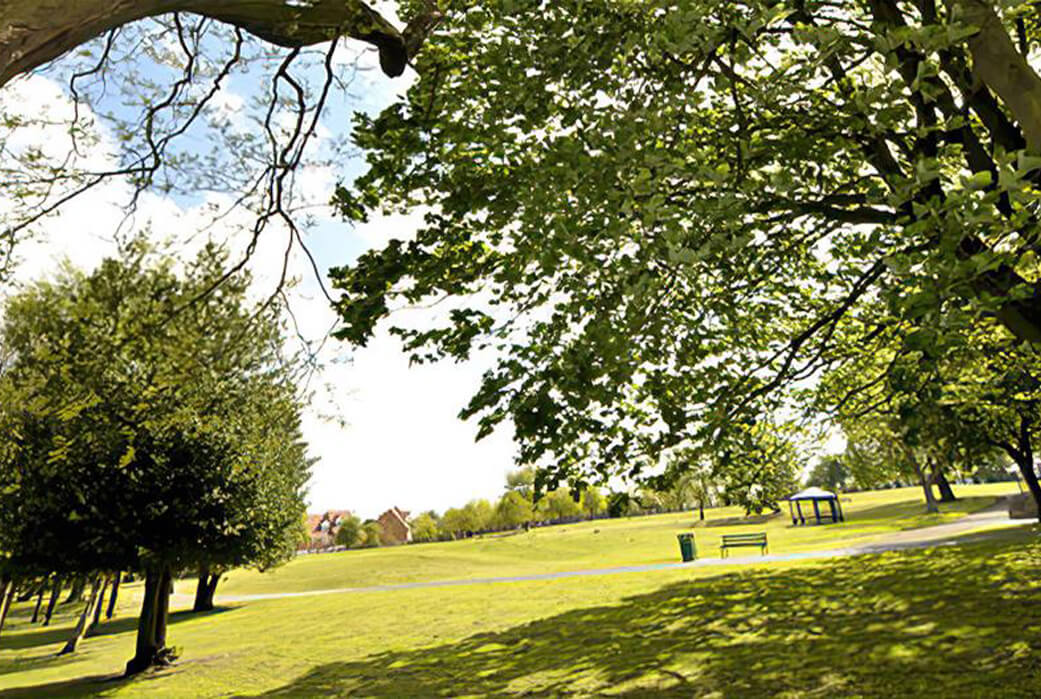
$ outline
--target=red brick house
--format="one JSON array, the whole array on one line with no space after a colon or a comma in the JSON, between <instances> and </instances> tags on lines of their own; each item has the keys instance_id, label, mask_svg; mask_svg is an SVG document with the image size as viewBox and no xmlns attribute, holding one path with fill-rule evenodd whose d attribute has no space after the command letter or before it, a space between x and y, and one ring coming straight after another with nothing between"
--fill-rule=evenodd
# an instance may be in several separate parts
<instances>
[{"instance_id":1,"label":"red brick house","mask_svg":"<svg viewBox=\"0 0 1041 699\"><path fill-rule=\"evenodd\" d=\"M302 543L299 548L308 550L328 548L335 545L335 537L343 520L350 516L350 512L346 510L330 510L320 514L308 514L306 526L310 538L308 542Z\"/></svg>"},{"instance_id":2,"label":"red brick house","mask_svg":"<svg viewBox=\"0 0 1041 699\"><path fill-rule=\"evenodd\" d=\"M385 545L394 545L412 542L412 533L408 520L409 512L400 510L396 507L392 507L379 516L378 521L382 529L381 541Z\"/></svg>"}]
</instances>

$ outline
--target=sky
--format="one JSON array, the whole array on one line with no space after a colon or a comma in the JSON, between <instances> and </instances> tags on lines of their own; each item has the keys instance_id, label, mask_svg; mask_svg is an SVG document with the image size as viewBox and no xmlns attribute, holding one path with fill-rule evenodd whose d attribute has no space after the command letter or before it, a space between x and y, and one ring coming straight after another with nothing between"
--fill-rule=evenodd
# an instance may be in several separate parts
<instances>
[{"instance_id":1,"label":"sky","mask_svg":"<svg viewBox=\"0 0 1041 699\"><path fill-rule=\"evenodd\" d=\"M461 422L456 416L472 394L491 359L410 367L396 340L383 329L365 348L351 349L331 339L322 352L323 371L311 381L315 394L303 418L304 435L315 463L309 490L309 510L349 509L364 517L373 517L392 506L416 512L429 509L441 511L479 497L494 498L502 493L506 472L514 468L511 435L503 431L475 444L476 424ZM74 200L43 225L38 236L19 245L16 280L26 282L51 274L63 259L88 270L117 249L113 240L128 189L122 184L112 182ZM320 206L328 202L337 181L360 173L362 163L346 161L338 171L316 166L304 172L302 187L318 207L305 239L321 270L353 262L359 254L392 238L413 236L418 219L405 217L378 218L354 228ZM192 201L149 194L144 197L133 223L156 240L177 240L185 230L198 229L205 218L205 205L218 203L211 194ZM72 112L60 75L50 71L13 82L0 91L0 105L27 115L52 115L57 122ZM375 69L376 52L364 51L360 61L368 67L353 90L362 96L332 104L323 125L324 136L350 122L346 111L359 107L374 113L407 87L412 76L391 80ZM336 321L302 255L297 253L290 270L299 280L290 300L293 312L308 338L319 339ZM276 284L285 237L268 230L250 264L258 297ZM241 119L251 75L238 76L220 100L231 128L247 129L251 126ZM69 143L61 127L22 128L15 135L26 143L45 144L51 157L60 158ZM88 156L103 164L116 149L112 134L100 129L100 143ZM249 221L227 220L227 231L214 233L242 246L243 238L230 229Z\"/></svg>"}]
</instances>

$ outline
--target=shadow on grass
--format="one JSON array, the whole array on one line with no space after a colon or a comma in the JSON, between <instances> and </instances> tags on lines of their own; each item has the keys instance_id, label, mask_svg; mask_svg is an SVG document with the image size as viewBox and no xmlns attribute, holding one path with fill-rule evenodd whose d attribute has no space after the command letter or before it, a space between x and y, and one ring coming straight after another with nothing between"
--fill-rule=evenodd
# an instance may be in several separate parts
<instances>
[{"instance_id":1,"label":"shadow on grass","mask_svg":"<svg viewBox=\"0 0 1041 699\"><path fill-rule=\"evenodd\" d=\"M103 622L95 632L84 640L77 654L61 656L57 655L57 650L69 637L72 630L68 627L52 627L44 631L30 631L21 633L5 634L0 641L2 649L22 649L54 645L54 652L48 652L32 657L23 657L0 661L0 677L27 670L60 665L76 661L82 653L89 652L90 638L126 633L135 633L137 626L137 617L127 617ZM118 668L113 668L113 673L83 677L51 684L20 689L0 690L0 697L35 696L43 695L56 696L91 696L115 689L127 682L155 679L179 670L179 665L127 681ZM206 612L179 611L171 613L169 622L171 626L193 619L219 615L239 607L218 607ZM176 634L171 632L170 641L176 645Z\"/></svg>"},{"instance_id":2,"label":"shadow on grass","mask_svg":"<svg viewBox=\"0 0 1041 699\"><path fill-rule=\"evenodd\" d=\"M627 598L617 605L574 610L499 632L478 634L461 641L428 648L378 653L362 660L323 664L265 696L363 695L368 696L421 696L465 694L673 693L691 695L719 693L725 696L824 695L1038 696L1041 686L1041 586L1036 579L1041 553L1036 535L1027 545L1020 541L855 558L816 566L774 571L751 571L667 585L654 592Z\"/></svg>"}]
</instances>

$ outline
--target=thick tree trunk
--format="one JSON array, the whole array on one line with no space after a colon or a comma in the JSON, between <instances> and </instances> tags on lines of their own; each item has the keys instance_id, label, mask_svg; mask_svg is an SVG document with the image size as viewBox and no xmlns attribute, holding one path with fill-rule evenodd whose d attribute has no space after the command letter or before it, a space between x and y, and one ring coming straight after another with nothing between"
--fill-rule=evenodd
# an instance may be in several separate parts
<instances>
[{"instance_id":1,"label":"thick tree trunk","mask_svg":"<svg viewBox=\"0 0 1041 699\"><path fill-rule=\"evenodd\" d=\"M214 597L216 589L220 579L220 573L212 573L208 567L204 566L200 568L193 609L194 612L199 612L210 611L214 609Z\"/></svg>"},{"instance_id":2,"label":"thick tree trunk","mask_svg":"<svg viewBox=\"0 0 1041 699\"><path fill-rule=\"evenodd\" d=\"M3 593L0 597L0 634L1 634L11 605L12 605L17 587L17 582L13 580L9 580L3 587Z\"/></svg>"},{"instance_id":3,"label":"thick tree trunk","mask_svg":"<svg viewBox=\"0 0 1041 699\"><path fill-rule=\"evenodd\" d=\"M99 575L94 578L91 588L90 594L73 632L73 634L59 653L59 655L69 654L75 652L79 643L86 634L88 623L94 609L98 602L98 596L102 580L102 576Z\"/></svg>"},{"instance_id":4,"label":"thick tree trunk","mask_svg":"<svg viewBox=\"0 0 1041 699\"><path fill-rule=\"evenodd\" d=\"M106 619L112 619L114 615L118 598L122 574L120 571L117 571L114 576L112 589L106 614Z\"/></svg>"},{"instance_id":5,"label":"thick tree trunk","mask_svg":"<svg viewBox=\"0 0 1041 699\"><path fill-rule=\"evenodd\" d=\"M156 644L156 621L158 610L159 588L163 572L157 568L149 568L145 574L145 587L141 610L138 621L138 627L135 656L127 663L125 674L129 676L142 671L152 665L160 649Z\"/></svg>"},{"instance_id":6,"label":"thick tree trunk","mask_svg":"<svg viewBox=\"0 0 1041 699\"><path fill-rule=\"evenodd\" d=\"M953 502L957 499L955 495L951 484L941 469L936 472L935 482L940 494L939 502Z\"/></svg>"},{"instance_id":7,"label":"thick tree trunk","mask_svg":"<svg viewBox=\"0 0 1041 699\"><path fill-rule=\"evenodd\" d=\"M37 595L37 599L33 614L30 621L31 625L37 623L41 609L46 586L45 581L40 585Z\"/></svg>"},{"instance_id":8,"label":"thick tree trunk","mask_svg":"<svg viewBox=\"0 0 1041 699\"><path fill-rule=\"evenodd\" d=\"M168 567L154 567L147 570L145 580L145 592L138 624L138 632L135 656L126 664L125 676L132 676L154 665L169 662L171 655L165 647L169 599L172 586L172 576Z\"/></svg>"},{"instance_id":9,"label":"thick tree trunk","mask_svg":"<svg viewBox=\"0 0 1041 699\"><path fill-rule=\"evenodd\" d=\"M321 43L344 36L361 40L379 47L381 67L391 77L402 74L410 57L409 48L416 50L431 28L429 14L421 16L402 33L362 0L311 0L307 3L288 0L74 0L0 0L0 87L17 76L26 73L107 32L141 19L176 12L194 13L236 26L267 41L286 47L301 47Z\"/></svg>"}]
</instances>

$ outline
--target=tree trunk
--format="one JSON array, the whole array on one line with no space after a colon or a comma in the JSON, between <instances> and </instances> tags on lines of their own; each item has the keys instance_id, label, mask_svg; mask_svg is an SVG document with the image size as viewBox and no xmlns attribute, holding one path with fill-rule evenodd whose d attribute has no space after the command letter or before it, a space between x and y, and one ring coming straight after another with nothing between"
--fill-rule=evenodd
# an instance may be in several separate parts
<instances>
[{"instance_id":1,"label":"tree trunk","mask_svg":"<svg viewBox=\"0 0 1041 699\"><path fill-rule=\"evenodd\" d=\"M102 612L104 605L105 594L108 588L109 581L107 576L102 577L102 583L97 600L94 606L93 616L89 626L86 631L86 635L90 636L94 634L97 628L100 623Z\"/></svg>"},{"instance_id":2,"label":"tree trunk","mask_svg":"<svg viewBox=\"0 0 1041 699\"><path fill-rule=\"evenodd\" d=\"M201 566L199 572L197 585L193 607L193 612L199 612L213 610L212 597L208 597L209 569L207 566Z\"/></svg>"},{"instance_id":3,"label":"tree trunk","mask_svg":"<svg viewBox=\"0 0 1041 699\"><path fill-rule=\"evenodd\" d=\"M210 611L214 609L214 595L221 576L220 573L212 573L208 567L204 566L200 568L193 609L194 612L199 612Z\"/></svg>"},{"instance_id":4,"label":"tree trunk","mask_svg":"<svg viewBox=\"0 0 1041 699\"><path fill-rule=\"evenodd\" d=\"M157 613L155 637L161 654L166 647L166 640L169 612L169 599L173 591L173 583L171 571L168 568L164 569L159 589L159 597L157 603Z\"/></svg>"},{"instance_id":5,"label":"tree trunk","mask_svg":"<svg viewBox=\"0 0 1041 699\"><path fill-rule=\"evenodd\" d=\"M926 513L938 513L939 509L935 500L932 490L932 485L916 458L912 457L911 459L923 490L926 503Z\"/></svg>"},{"instance_id":6,"label":"tree trunk","mask_svg":"<svg viewBox=\"0 0 1041 699\"><path fill-rule=\"evenodd\" d=\"M176 12L194 13L236 26L264 40L286 47L296 48L325 42L345 35L378 46L383 71L394 78L402 73L410 57L409 51L415 52L439 16L436 12L418 16L403 33L361 0L311 0L307 3L284 0L74 0L0 0L0 86L112 30L141 19Z\"/></svg>"},{"instance_id":7,"label":"tree trunk","mask_svg":"<svg viewBox=\"0 0 1041 699\"><path fill-rule=\"evenodd\" d=\"M166 566L149 568L146 572L145 581L145 592L138 624L138 632L135 656L126 664L125 676L132 676L154 665L169 662L173 657L165 647L169 597L173 580L170 571Z\"/></svg>"},{"instance_id":8,"label":"tree trunk","mask_svg":"<svg viewBox=\"0 0 1041 699\"><path fill-rule=\"evenodd\" d=\"M1019 469L1037 506L1039 515L1039 521L1041 521L1041 483L1039 483L1031 455L1025 455L1026 458L1017 458L1016 462Z\"/></svg>"},{"instance_id":9,"label":"tree trunk","mask_svg":"<svg viewBox=\"0 0 1041 699\"><path fill-rule=\"evenodd\" d=\"M49 625L62 588L62 580L60 577L56 577L53 583L51 594L45 614L42 626L47 626Z\"/></svg>"},{"instance_id":10,"label":"tree trunk","mask_svg":"<svg viewBox=\"0 0 1041 699\"><path fill-rule=\"evenodd\" d=\"M160 649L156 644L156 620L158 612L159 587L163 573L157 568L149 568L145 574L145 587L141 610L138 621L138 627L135 656L127 663L125 674L129 676L144 670L152 665Z\"/></svg>"},{"instance_id":11,"label":"tree trunk","mask_svg":"<svg viewBox=\"0 0 1041 699\"><path fill-rule=\"evenodd\" d=\"M31 625L37 623L41 609L46 585L46 581L43 581L40 586L37 595L37 599L33 614L30 621Z\"/></svg>"},{"instance_id":12,"label":"tree trunk","mask_svg":"<svg viewBox=\"0 0 1041 699\"><path fill-rule=\"evenodd\" d=\"M699 519L703 522L705 518L705 514L704 501L703 500L699 500Z\"/></svg>"},{"instance_id":13,"label":"tree trunk","mask_svg":"<svg viewBox=\"0 0 1041 699\"><path fill-rule=\"evenodd\" d=\"M116 607L121 580L122 575L121 571L117 571L114 576L112 589L106 614L106 619L112 619L114 615Z\"/></svg>"},{"instance_id":14,"label":"tree trunk","mask_svg":"<svg viewBox=\"0 0 1041 699\"><path fill-rule=\"evenodd\" d=\"M0 598L0 634L2 632L7 615L15 595L17 584L15 580L9 580L3 587L4 593Z\"/></svg>"},{"instance_id":15,"label":"tree trunk","mask_svg":"<svg viewBox=\"0 0 1041 699\"><path fill-rule=\"evenodd\" d=\"M77 648L79 643L86 634L88 622L95 607L98 602L98 594L101 586L102 576L99 575L94 578L90 594L73 632L73 634L58 655L63 655L73 653Z\"/></svg>"},{"instance_id":16,"label":"tree trunk","mask_svg":"<svg viewBox=\"0 0 1041 699\"><path fill-rule=\"evenodd\" d=\"M934 480L940 494L939 502L955 502L956 498L951 484L945 475L942 470L938 470Z\"/></svg>"}]
</instances>

